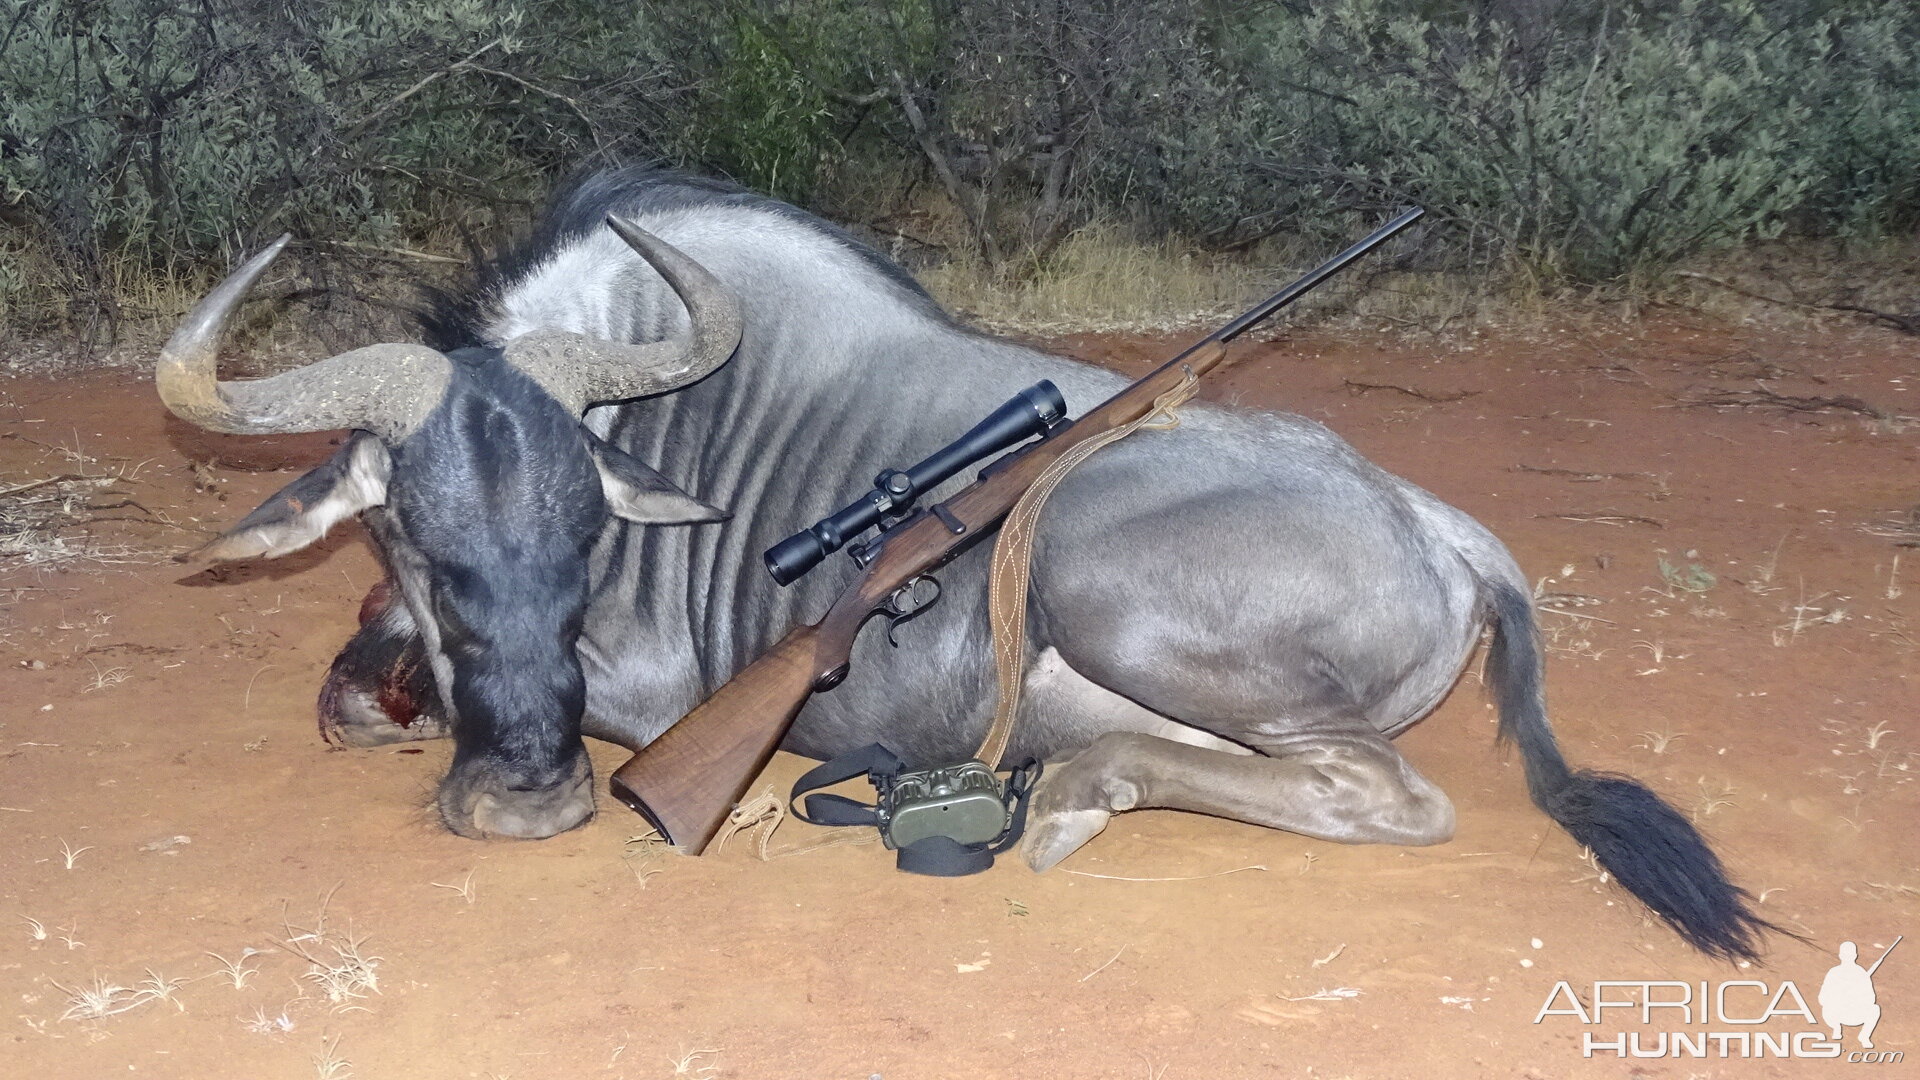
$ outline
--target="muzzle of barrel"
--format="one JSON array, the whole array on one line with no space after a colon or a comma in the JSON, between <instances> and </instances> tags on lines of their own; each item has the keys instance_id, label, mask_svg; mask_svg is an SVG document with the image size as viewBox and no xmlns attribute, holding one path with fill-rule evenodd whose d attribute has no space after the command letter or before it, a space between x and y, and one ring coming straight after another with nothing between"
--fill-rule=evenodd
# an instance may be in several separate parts
<instances>
[{"instance_id":1,"label":"muzzle of barrel","mask_svg":"<svg viewBox=\"0 0 1920 1080\"><path fill-rule=\"evenodd\" d=\"M902 514L920 497L974 463L1035 436L1044 435L1065 417L1066 403L1058 388L1046 379L1016 395L958 439L908 470L887 470L876 477L874 488L850 505L767 549L763 557L770 575L782 586L788 585L884 517Z\"/></svg>"}]
</instances>

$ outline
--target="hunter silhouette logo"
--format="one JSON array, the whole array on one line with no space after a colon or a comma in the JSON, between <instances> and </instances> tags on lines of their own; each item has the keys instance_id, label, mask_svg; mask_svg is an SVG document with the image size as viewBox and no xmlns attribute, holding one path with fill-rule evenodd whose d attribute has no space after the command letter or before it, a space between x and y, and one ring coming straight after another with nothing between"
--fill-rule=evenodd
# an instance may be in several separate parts
<instances>
[{"instance_id":1,"label":"hunter silhouette logo","mask_svg":"<svg viewBox=\"0 0 1920 1080\"><path fill-rule=\"evenodd\" d=\"M1771 983L1756 979L1689 982L1673 980L1595 980L1588 995L1579 995L1567 981L1556 982L1534 1018L1537 1025L1552 1017L1573 1017L1581 1027L1580 1046L1584 1057L1657 1058L1828 1058L1854 1063L1888 1064L1904 1060L1904 1050L1875 1050L1872 1036L1883 1013L1872 978L1904 938L1898 935L1869 967L1859 965L1859 948L1852 940L1840 943L1837 963L1828 970L1812 1003L1793 980ZM1844 1029L1852 1027L1858 1049L1848 1048Z\"/></svg>"},{"instance_id":2,"label":"hunter silhouette logo","mask_svg":"<svg viewBox=\"0 0 1920 1080\"><path fill-rule=\"evenodd\" d=\"M1840 963L1829 970L1822 984L1818 999L1822 1020L1830 1029L1832 1039L1840 1041L1842 1026L1859 1026L1857 1037L1860 1047L1872 1049L1871 1035L1881 1015L1871 977L1903 939L1903 935L1897 938L1870 968L1862 969L1857 962L1858 948L1853 941L1844 941L1837 952Z\"/></svg>"}]
</instances>

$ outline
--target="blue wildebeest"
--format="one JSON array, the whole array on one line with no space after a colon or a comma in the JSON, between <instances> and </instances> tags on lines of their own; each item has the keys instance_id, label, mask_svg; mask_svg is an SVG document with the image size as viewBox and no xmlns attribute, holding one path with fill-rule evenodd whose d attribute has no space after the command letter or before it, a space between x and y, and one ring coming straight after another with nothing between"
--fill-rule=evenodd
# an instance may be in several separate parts
<instances>
[{"instance_id":1,"label":"blue wildebeest","mask_svg":"<svg viewBox=\"0 0 1920 1080\"><path fill-rule=\"evenodd\" d=\"M834 509L879 469L918 461L1022 387L1048 377L1082 410L1123 385L1115 374L966 329L948 316L897 266L819 218L726 185L663 173L622 170L589 177L561 193L533 237L426 319L428 345L374 345L264 381L217 382L212 362L221 326L273 252L237 272L177 332L160 364L161 395L181 417L229 433L357 428L335 459L294 483L207 548L214 559L282 554L310 543L341 518L363 513L398 597L371 596L363 627L335 662L322 694L322 728L353 746L452 734L457 748L437 801L447 827L465 836L545 837L582 824L594 810L583 734L634 747L645 744L799 621L816 618L841 587L840 575L820 571L783 590L761 568L761 550ZM1501 543L1470 517L1369 463L1323 426L1302 418L1191 404L1178 431L1135 437L1092 458L1055 495L1035 549L1027 695L1012 754L1050 759L1023 851L1034 869L1050 868L1133 807L1180 808L1346 843L1436 844L1452 836L1454 808L1388 741L1435 707L1457 680L1486 625L1502 735L1519 746L1532 799L1687 940L1714 956L1752 957L1765 927L1690 823L1634 780L1570 770L1548 725L1528 582ZM897 651L866 634L845 685L811 699L784 747L820 759L880 740L911 762L959 759L980 739L994 700L982 552L949 567L943 606L905 629ZM647 231L610 228L611 213Z\"/></svg>"}]
</instances>

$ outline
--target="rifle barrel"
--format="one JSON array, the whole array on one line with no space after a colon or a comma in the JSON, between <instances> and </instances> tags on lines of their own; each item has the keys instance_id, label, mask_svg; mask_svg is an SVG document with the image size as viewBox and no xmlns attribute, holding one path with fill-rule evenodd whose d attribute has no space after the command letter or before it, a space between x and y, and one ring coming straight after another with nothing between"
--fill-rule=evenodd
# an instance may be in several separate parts
<instances>
[{"instance_id":1,"label":"rifle barrel","mask_svg":"<svg viewBox=\"0 0 1920 1080\"><path fill-rule=\"evenodd\" d=\"M1299 279L1198 342L1181 354L1181 358L1212 342L1229 342L1256 326L1342 270L1347 266L1410 225L1426 213L1423 208L1416 206L1404 210L1367 236L1305 276Z\"/></svg>"}]
</instances>

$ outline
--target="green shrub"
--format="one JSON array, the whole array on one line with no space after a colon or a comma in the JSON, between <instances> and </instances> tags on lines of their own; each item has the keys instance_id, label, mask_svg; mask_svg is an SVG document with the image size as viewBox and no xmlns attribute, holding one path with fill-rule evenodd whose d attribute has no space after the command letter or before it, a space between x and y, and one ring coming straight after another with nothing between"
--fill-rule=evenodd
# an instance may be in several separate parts
<instances>
[{"instance_id":1,"label":"green shrub","mask_svg":"<svg viewBox=\"0 0 1920 1080\"><path fill-rule=\"evenodd\" d=\"M420 231L457 206L477 226L492 212L524 205L557 175L598 153L646 153L649 131L626 123L634 98L650 97L663 76L644 70L652 48L645 19L614 20L611 4L504 4L481 0L348 0L322 5L288 5L259 0L0 0L0 191L20 229L52 253L63 278L53 284L93 311L75 314L91 324L102 309L118 313L110 279L140 267L162 276L195 266L223 264L282 230L329 241L380 241ZM571 16L558 25L539 26L536 17ZM603 88L589 106L582 87Z\"/></svg>"},{"instance_id":2,"label":"green shrub","mask_svg":"<svg viewBox=\"0 0 1920 1080\"><path fill-rule=\"evenodd\" d=\"M1392 12L1382 0L1342 0L1277 31L1267 63L1273 71L1341 72L1317 96L1292 94L1303 121L1275 145L1275 169L1338 198L1421 200L1449 226L1459 257L1506 263L1548 282L1600 283L1656 274L1698 251L1776 233L1812 185L1818 166L1795 142L1812 114L1793 78L1799 36L1776 32L1741 1L1691 0L1659 21L1622 14L1584 34L1560 33L1526 42L1515 24L1468 19L1451 27Z\"/></svg>"},{"instance_id":3,"label":"green shrub","mask_svg":"<svg viewBox=\"0 0 1920 1080\"><path fill-rule=\"evenodd\" d=\"M487 236L522 221L555 181L578 169L626 159L689 165L841 217L879 218L937 189L954 201L965 232L951 246L1000 277L1040 281L1061 242L1089 221L1150 247L1172 236L1231 251L1278 232L1319 249L1399 202L1419 200L1434 213L1414 263L1486 282L1645 286L1691 256L1783 233L1876 240L1920 227L1920 8L1902 0L1704 0L1526 4L1471 0L654 0L349 0L293 6L273 0L0 0L0 326L46 329L60 319L103 340L125 314L170 315L167 290L139 287L142 275L184 291L284 229L308 241L295 260L322 269L347 258L339 240L384 246Z\"/></svg>"},{"instance_id":4,"label":"green shrub","mask_svg":"<svg viewBox=\"0 0 1920 1080\"><path fill-rule=\"evenodd\" d=\"M1816 165L1805 207L1813 231L1832 229L1844 236L1870 239L1920 229L1920 18L1911 6L1888 4L1850 18L1822 22L1812 29L1812 60L1792 75L1805 83L1811 109L1801 152Z\"/></svg>"}]
</instances>

